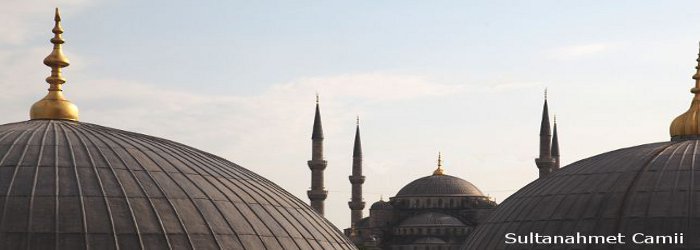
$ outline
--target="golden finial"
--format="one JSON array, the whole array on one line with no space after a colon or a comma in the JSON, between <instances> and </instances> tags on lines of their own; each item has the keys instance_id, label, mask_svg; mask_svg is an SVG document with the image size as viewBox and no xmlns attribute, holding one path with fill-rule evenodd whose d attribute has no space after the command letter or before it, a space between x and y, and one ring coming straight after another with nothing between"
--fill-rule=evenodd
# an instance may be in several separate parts
<instances>
[{"instance_id":1,"label":"golden finial","mask_svg":"<svg viewBox=\"0 0 700 250\"><path fill-rule=\"evenodd\" d=\"M31 107L30 116L31 120L40 119L57 119L78 121L78 108L64 97L62 93L62 86L66 81L62 75L61 68L69 66L69 62L62 50L62 44L65 42L62 37L63 30L60 23L61 19L59 9L56 7L54 20L55 24L52 30L54 37L49 41L54 45L51 53L43 61L45 65L51 67L51 75L45 79L50 86L48 90L49 92L45 97L37 102Z\"/></svg>"},{"instance_id":2,"label":"golden finial","mask_svg":"<svg viewBox=\"0 0 700 250\"><path fill-rule=\"evenodd\" d=\"M681 139L690 137L693 138L700 136L700 123L697 118L700 116L700 52L699 50L697 62L699 64L695 67L696 71L692 78L695 80L695 86L689 91L694 94L690 107L686 112L674 119L670 127L670 133L672 140L677 139Z\"/></svg>"},{"instance_id":3,"label":"golden finial","mask_svg":"<svg viewBox=\"0 0 700 250\"><path fill-rule=\"evenodd\" d=\"M433 172L433 175L444 175L444 170L442 165L441 152L439 152L438 159L437 169Z\"/></svg>"}]
</instances>

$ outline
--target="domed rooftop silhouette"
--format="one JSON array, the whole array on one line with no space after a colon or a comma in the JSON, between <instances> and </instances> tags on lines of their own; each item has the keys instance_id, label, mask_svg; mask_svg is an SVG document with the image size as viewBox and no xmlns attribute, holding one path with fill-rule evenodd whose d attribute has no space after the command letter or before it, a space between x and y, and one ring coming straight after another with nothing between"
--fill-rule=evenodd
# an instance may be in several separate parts
<instances>
[{"instance_id":1,"label":"domed rooftop silhouette","mask_svg":"<svg viewBox=\"0 0 700 250\"><path fill-rule=\"evenodd\" d=\"M396 197L408 197L431 196L484 196L484 194L473 184L463 179L457 177L444 174L444 170L442 167L441 157L439 155L438 160L438 168L434 171L433 175L428 176L417 179L411 182L398 191Z\"/></svg>"},{"instance_id":2,"label":"domed rooftop silhouette","mask_svg":"<svg viewBox=\"0 0 700 250\"><path fill-rule=\"evenodd\" d=\"M217 156L169 140L78 121L78 108L63 97L62 87L65 82L60 69L69 65L61 50L63 42L59 14L56 10L52 53L43 62L53 69L47 81L50 85L49 94L30 108L32 120L0 125L0 249L357 249L334 226L297 198L270 181L244 168Z\"/></svg>"},{"instance_id":3,"label":"domed rooftop silhouette","mask_svg":"<svg viewBox=\"0 0 700 250\"><path fill-rule=\"evenodd\" d=\"M582 235L625 235L627 244L609 245L600 244L576 245L575 249L700 249L700 182L697 177L700 171L697 165L700 160L700 133L697 113L700 108L700 58L695 76L696 86L690 91L695 94L689 110L674 120L670 129L671 141L641 145L612 151L575 162L527 185L501 203L493 214L470 235L463 249L563 249L561 244L516 244L506 245L504 235L509 232L524 236L534 232L543 235L574 235L578 232ZM648 235L672 235L683 232L684 242L679 244L634 245L631 238L636 232Z\"/></svg>"}]
</instances>

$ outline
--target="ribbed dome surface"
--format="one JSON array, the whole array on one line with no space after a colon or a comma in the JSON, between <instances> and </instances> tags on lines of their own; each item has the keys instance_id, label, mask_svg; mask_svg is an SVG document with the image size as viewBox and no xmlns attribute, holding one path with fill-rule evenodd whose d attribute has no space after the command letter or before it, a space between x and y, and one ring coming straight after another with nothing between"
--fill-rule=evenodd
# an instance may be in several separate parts
<instances>
[{"instance_id":1,"label":"ribbed dome surface","mask_svg":"<svg viewBox=\"0 0 700 250\"><path fill-rule=\"evenodd\" d=\"M329 222L312 211L307 205L267 179L226 160L190 147L167 140L86 123L51 120L35 120L24 122L0 125L0 249L249 249L355 249L349 241Z\"/></svg>"},{"instance_id":2,"label":"ribbed dome surface","mask_svg":"<svg viewBox=\"0 0 700 250\"><path fill-rule=\"evenodd\" d=\"M602 245L590 244L578 249L700 249L700 140L686 140L642 145L609 152L576 162L526 186L501 203L487 221L479 225L468 239L464 249L541 249L561 249L562 245L504 245L504 233L523 235L535 232L545 235L574 235L577 231L584 235L615 235L619 232L627 236L625 245ZM665 235L684 232L686 245L641 245L633 244L631 237L635 233L644 233L648 235Z\"/></svg>"},{"instance_id":3,"label":"ribbed dome surface","mask_svg":"<svg viewBox=\"0 0 700 250\"><path fill-rule=\"evenodd\" d=\"M406 197L429 196L484 196L482 192L475 186L469 182L460 178L448 175L432 175L417 179L406 185L397 193L396 197Z\"/></svg>"},{"instance_id":4,"label":"ribbed dome surface","mask_svg":"<svg viewBox=\"0 0 700 250\"><path fill-rule=\"evenodd\" d=\"M440 213L430 212L417 215L408 218L401 222L400 227L405 227L428 226L465 226L465 224L458 219L452 216Z\"/></svg>"}]
</instances>

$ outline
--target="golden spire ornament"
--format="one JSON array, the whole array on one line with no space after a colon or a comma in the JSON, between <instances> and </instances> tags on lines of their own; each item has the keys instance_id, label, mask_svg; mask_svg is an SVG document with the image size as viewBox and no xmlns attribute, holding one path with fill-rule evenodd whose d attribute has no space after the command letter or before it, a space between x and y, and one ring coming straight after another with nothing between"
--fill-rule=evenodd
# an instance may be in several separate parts
<instances>
[{"instance_id":1,"label":"golden spire ornament","mask_svg":"<svg viewBox=\"0 0 700 250\"><path fill-rule=\"evenodd\" d=\"M696 138L700 137L700 121L698 120L700 117L700 51L697 60L698 64L695 68L696 72L692 77L695 81L695 87L689 91L694 94L690 107L686 112L674 119L670 127L671 140L675 140L687 138Z\"/></svg>"},{"instance_id":2,"label":"golden spire ornament","mask_svg":"<svg viewBox=\"0 0 700 250\"><path fill-rule=\"evenodd\" d=\"M60 23L61 19L58 8L56 8L54 18L55 24L52 30L54 37L49 41L54 45L51 53L44 59L43 63L47 66L51 67L51 75L46 78L46 82L50 85L48 94L42 99L32 105L30 112L30 120L45 119L53 119L78 121L78 107L65 98L62 92L62 85L67 81L62 75L61 68L69 66L69 61L62 51L62 44L65 42L62 37L63 30Z\"/></svg>"},{"instance_id":3,"label":"golden spire ornament","mask_svg":"<svg viewBox=\"0 0 700 250\"><path fill-rule=\"evenodd\" d=\"M433 175L444 175L444 170L442 164L441 154L439 151L438 158L438 165L436 170L434 170Z\"/></svg>"}]
</instances>

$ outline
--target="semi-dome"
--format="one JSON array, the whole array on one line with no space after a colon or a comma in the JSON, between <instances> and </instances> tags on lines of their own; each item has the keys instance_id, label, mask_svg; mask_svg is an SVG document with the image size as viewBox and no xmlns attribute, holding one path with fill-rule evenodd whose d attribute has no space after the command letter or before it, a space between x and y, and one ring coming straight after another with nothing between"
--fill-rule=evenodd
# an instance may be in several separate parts
<instances>
[{"instance_id":1,"label":"semi-dome","mask_svg":"<svg viewBox=\"0 0 700 250\"><path fill-rule=\"evenodd\" d=\"M313 211L302 201L268 180L244 168L217 156L168 140L91 124L57 120L32 120L24 122L0 125L0 210L0 249L116 249L310 249L355 249L352 245L333 225Z\"/></svg>"},{"instance_id":2,"label":"semi-dome","mask_svg":"<svg viewBox=\"0 0 700 250\"><path fill-rule=\"evenodd\" d=\"M463 227L466 225L458 219L452 216L446 214L434 212L428 212L420 214L408 218L401 222L399 226L402 227L415 227L438 226L446 226L450 227L452 226L459 227Z\"/></svg>"},{"instance_id":3,"label":"semi-dome","mask_svg":"<svg viewBox=\"0 0 700 250\"><path fill-rule=\"evenodd\" d=\"M405 186L397 193L396 197L409 197L432 196L485 196L476 186L469 182L460 178L453 176L441 174L442 175L433 175L420 178L413 181Z\"/></svg>"}]
</instances>

